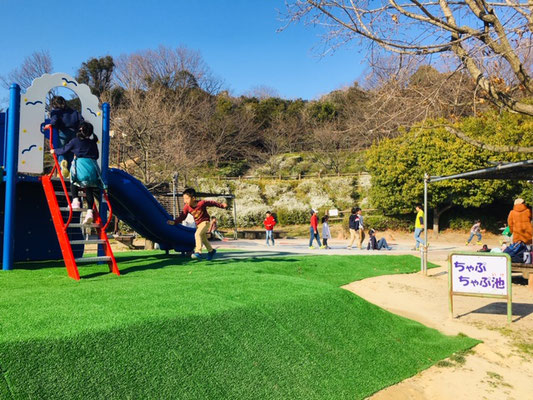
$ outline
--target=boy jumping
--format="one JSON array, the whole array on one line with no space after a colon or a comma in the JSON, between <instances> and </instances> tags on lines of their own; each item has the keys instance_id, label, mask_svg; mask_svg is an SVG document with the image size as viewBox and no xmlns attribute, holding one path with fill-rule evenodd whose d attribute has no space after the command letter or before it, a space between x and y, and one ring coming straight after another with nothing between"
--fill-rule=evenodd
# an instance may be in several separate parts
<instances>
[{"instance_id":1,"label":"boy jumping","mask_svg":"<svg viewBox=\"0 0 533 400\"><path fill-rule=\"evenodd\" d=\"M210 260L214 257L216 250L212 248L207 238L207 231L209 227L210 218L206 208L212 206L226 209L228 204L221 204L214 201L204 200L196 200L196 191L191 188L186 188L183 193L183 197L185 205L181 213L176 219L166 221L170 225L175 225L180 223L186 218L189 213L193 216L197 227L195 234L195 248L191 258L196 259L201 258L202 244L204 245L208 251L207 259Z\"/></svg>"}]
</instances>

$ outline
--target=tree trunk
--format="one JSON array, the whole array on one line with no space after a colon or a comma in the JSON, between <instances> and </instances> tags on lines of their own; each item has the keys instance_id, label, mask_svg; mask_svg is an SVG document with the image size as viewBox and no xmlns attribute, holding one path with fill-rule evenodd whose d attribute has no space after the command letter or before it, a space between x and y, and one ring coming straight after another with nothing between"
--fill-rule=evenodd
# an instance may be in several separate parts
<instances>
[{"instance_id":1,"label":"tree trunk","mask_svg":"<svg viewBox=\"0 0 533 400\"><path fill-rule=\"evenodd\" d=\"M454 204L449 204L442 207L443 208L436 207L434 208L433 223L433 236L435 239L438 238L439 230L439 224L440 216L446 211L450 209L453 205Z\"/></svg>"}]
</instances>

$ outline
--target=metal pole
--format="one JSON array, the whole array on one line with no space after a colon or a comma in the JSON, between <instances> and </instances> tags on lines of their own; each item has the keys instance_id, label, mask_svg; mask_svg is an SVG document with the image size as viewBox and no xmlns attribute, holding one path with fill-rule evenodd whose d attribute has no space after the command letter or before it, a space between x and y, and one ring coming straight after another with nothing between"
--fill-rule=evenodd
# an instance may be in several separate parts
<instances>
[{"instance_id":1,"label":"metal pole","mask_svg":"<svg viewBox=\"0 0 533 400\"><path fill-rule=\"evenodd\" d=\"M109 153L110 137L109 133L110 129L110 107L109 103L104 103L102 106L103 114L102 137L101 171L102 179L106 187L108 182L109 158ZM100 195L100 209L99 211L102 222L102 226L106 224L107 220L107 215L108 207L106 203L102 201L102 195ZM98 247L98 256L105 256L105 250L103 245L99 244Z\"/></svg>"},{"instance_id":2,"label":"metal pole","mask_svg":"<svg viewBox=\"0 0 533 400\"><path fill-rule=\"evenodd\" d=\"M176 203L177 196L176 193L177 187L178 173L175 173L173 176L172 185L173 185L172 189L173 201L173 217L175 220L176 216L176 208L177 210Z\"/></svg>"},{"instance_id":3,"label":"metal pole","mask_svg":"<svg viewBox=\"0 0 533 400\"><path fill-rule=\"evenodd\" d=\"M423 254L423 259L422 263L423 269L423 273L427 275L427 257L428 245L427 247L428 241L428 212L427 207L428 189L428 185L429 175L425 172L424 179L424 235L424 240L425 244Z\"/></svg>"},{"instance_id":4,"label":"metal pole","mask_svg":"<svg viewBox=\"0 0 533 400\"><path fill-rule=\"evenodd\" d=\"M237 199L233 198L233 209L234 227L234 239L236 240L238 239L237 220L236 204L236 200Z\"/></svg>"},{"instance_id":5,"label":"metal pole","mask_svg":"<svg viewBox=\"0 0 533 400\"><path fill-rule=\"evenodd\" d=\"M8 121L6 158L5 162L6 174L5 205L4 215L3 250L3 262L2 266L3 270L12 270L13 264L15 245L14 231L16 196L17 170L18 168L18 147L20 116L20 86L16 84L12 84L10 88L10 102L8 112Z\"/></svg>"}]
</instances>

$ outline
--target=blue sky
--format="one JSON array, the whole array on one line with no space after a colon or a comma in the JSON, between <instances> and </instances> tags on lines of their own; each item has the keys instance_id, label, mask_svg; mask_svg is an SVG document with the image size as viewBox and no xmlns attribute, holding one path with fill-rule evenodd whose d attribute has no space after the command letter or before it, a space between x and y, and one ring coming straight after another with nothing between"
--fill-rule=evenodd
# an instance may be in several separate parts
<instances>
[{"instance_id":1,"label":"blue sky","mask_svg":"<svg viewBox=\"0 0 533 400\"><path fill-rule=\"evenodd\" d=\"M0 58L0 74L4 75L20 65L24 58L37 50L48 50L53 60L55 72L64 72L74 75L82 62L91 57L98 57L109 54L113 56L150 48L156 48L161 44L169 47L186 46L199 52L215 76L223 80L224 86L236 96L259 86L273 87L282 97L312 99L353 82L361 76L363 70L362 55L356 49L347 47L325 57L318 57L320 46L319 30L302 25L292 26L282 32L276 32L282 25L277 10L284 10L284 0L163 0L159 1L117 0L73 1L0 0L0 41L2 52Z\"/></svg>"}]
</instances>

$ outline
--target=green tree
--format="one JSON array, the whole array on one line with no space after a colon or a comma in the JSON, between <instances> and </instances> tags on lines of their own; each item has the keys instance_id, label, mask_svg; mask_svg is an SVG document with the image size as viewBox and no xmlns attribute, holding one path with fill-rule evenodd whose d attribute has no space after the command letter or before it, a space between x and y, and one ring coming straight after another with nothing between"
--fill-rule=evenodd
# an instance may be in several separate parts
<instances>
[{"instance_id":1,"label":"green tree","mask_svg":"<svg viewBox=\"0 0 533 400\"><path fill-rule=\"evenodd\" d=\"M425 173L434 176L445 176L491 166L491 162L498 159L494 153L466 144L445 129L443 120L432 120L423 125L417 125L397 138L385 140L371 147L366 155L366 166L371 175L371 196L372 204L386 214L411 213L415 204L423 201L424 182L423 178ZM468 181L459 179L432 183L429 190L428 205L434 209L434 234L438 233L439 217L452 206L479 207L493 203L497 200L509 199L520 190L520 185L514 182L499 180L474 180ZM462 125L462 129L471 129L472 120Z\"/></svg>"},{"instance_id":2,"label":"green tree","mask_svg":"<svg viewBox=\"0 0 533 400\"><path fill-rule=\"evenodd\" d=\"M112 56L104 56L106 57L92 58L85 62L83 62L77 74L77 80L81 83L87 84L91 89L93 94L99 97L105 92L110 91L112 84L112 76L115 65Z\"/></svg>"}]
</instances>

